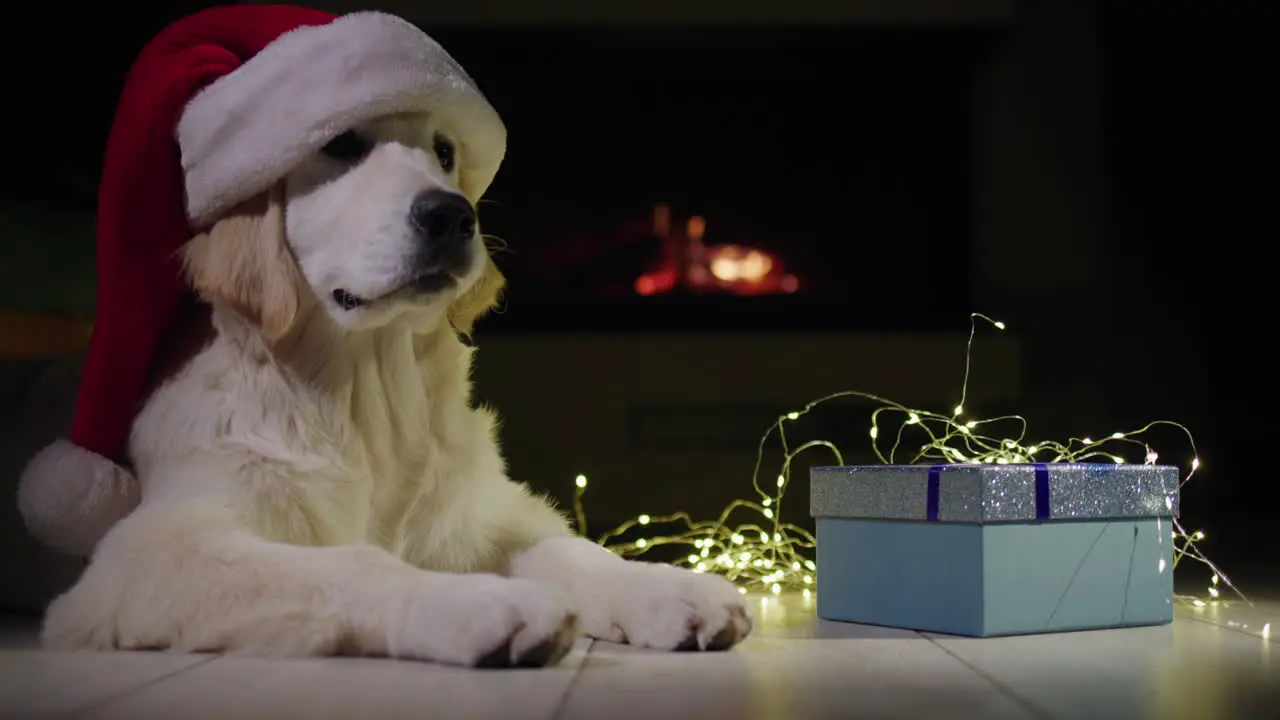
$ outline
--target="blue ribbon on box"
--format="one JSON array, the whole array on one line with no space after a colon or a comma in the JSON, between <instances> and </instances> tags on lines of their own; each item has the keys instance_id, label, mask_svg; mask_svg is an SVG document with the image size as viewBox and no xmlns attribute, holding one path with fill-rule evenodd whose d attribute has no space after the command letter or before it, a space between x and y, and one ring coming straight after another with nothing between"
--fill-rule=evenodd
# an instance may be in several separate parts
<instances>
[{"instance_id":1,"label":"blue ribbon on box","mask_svg":"<svg viewBox=\"0 0 1280 720\"><path fill-rule=\"evenodd\" d=\"M1046 520L1050 519L1049 495L1050 491L1048 464L1036 463L1033 466L1035 477L1035 494L1036 520ZM939 521L940 487L941 474L944 469L955 466L940 465L930 466L928 473L926 519L931 522Z\"/></svg>"}]
</instances>

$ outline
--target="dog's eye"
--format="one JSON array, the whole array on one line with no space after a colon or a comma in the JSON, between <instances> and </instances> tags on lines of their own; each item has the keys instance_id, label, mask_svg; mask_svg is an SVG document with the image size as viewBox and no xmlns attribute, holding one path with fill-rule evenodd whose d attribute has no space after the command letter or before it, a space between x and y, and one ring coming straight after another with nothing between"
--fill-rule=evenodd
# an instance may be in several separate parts
<instances>
[{"instance_id":1,"label":"dog's eye","mask_svg":"<svg viewBox=\"0 0 1280 720\"><path fill-rule=\"evenodd\" d=\"M372 143L354 131L349 130L332 139L321 148L321 152L328 157L344 163L353 163L362 159L372 150Z\"/></svg>"},{"instance_id":2,"label":"dog's eye","mask_svg":"<svg viewBox=\"0 0 1280 720\"><path fill-rule=\"evenodd\" d=\"M443 170L447 173L452 173L455 165L455 149L453 143L442 136L437 135L434 140L433 150L437 157Z\"/></svg>"}]
</instances>

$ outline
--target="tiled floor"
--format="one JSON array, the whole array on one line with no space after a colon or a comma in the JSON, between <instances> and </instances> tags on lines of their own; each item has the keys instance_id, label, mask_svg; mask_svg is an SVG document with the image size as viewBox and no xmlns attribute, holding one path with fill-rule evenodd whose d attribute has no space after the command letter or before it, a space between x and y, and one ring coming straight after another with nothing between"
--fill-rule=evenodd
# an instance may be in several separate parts
<instances>
[{"instance_id":1,"label":"tiled floor","mask_svg":"<svg viewBox=\"0 0 1280 720\"><path fill-rule=\"evenodd\" d=\"M997 639L966 639L816 620L811 601L800 597L756 598L757 632L737 651L712 654L659 654L585 640L560 667L545 670L471 671L408 662L356 659L280 661L150 653L58 654L37 650L33 623L15 620L0 628L0 718L40 717L129 718L470 718L821 718L838 717L917 718L1267 718L1280 717L1280 602L1181 609L1173 626ZM1276 629L1263 634L1269 620Z\"/></svg>"}]
</instances>

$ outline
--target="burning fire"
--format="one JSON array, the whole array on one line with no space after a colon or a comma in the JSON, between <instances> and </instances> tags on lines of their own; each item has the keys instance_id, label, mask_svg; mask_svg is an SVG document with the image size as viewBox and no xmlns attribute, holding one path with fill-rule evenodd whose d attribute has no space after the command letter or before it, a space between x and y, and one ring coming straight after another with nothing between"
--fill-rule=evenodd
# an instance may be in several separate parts
<instances>
[{"instance_id":1,"label":"burning fire","mask_svg":"<svg viewBox=\"0 0 1280 720\"><path fill-rule=\"evenodd\" d=\"M706 219L700 216L693 216L687 222L683 233L673 233L669 206L661 204L655 207L653 219L653 234L663 239L664 255L662 266L637 278L634 285L636 293L647 296L669 292L681 285L699 292L717 291L743 295L793 293L800 287L796 275L785 272L779 259L764 250L735 244L705 245Z\"/></svg>"},{"instance_id":2,"label":"burning fire","mask_svg":"<svg viewBox=\"0 0 1280 720\"><path fill-rule=\"evenodd\" d=\"M738 282L759 283L770 273L774 263L770 256L754 248L745 248L734 245L727 245L717 248L713 248L714 252L709 261L709 269L712 275L719 280L728 283Z\"/></svg>"}]
</instances>

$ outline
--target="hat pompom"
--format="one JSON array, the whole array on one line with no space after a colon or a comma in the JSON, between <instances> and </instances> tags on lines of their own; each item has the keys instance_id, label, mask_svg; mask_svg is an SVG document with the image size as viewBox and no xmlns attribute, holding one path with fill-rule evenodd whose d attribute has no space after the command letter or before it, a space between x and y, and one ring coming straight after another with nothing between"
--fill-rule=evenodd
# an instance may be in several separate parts
<instances>
[{"instance_id":1,"label":"hat pompom","mask_svg":"<svg viewBox=\"0 0 1280 720\"><path fill-rule=\"evenodd\" d=\"M95 546L114 524L128 515L140 503L140 489L133 474L107 458L60 438L43 449L26 467L19 481L18 508L29 532L42 543L66 553L86 557L91 555Z\"/></svg>"}]
</instances>

